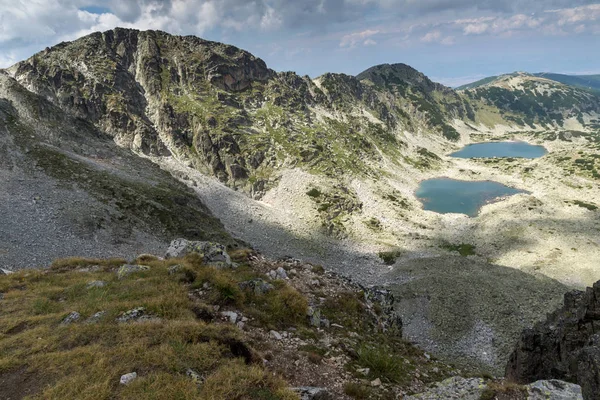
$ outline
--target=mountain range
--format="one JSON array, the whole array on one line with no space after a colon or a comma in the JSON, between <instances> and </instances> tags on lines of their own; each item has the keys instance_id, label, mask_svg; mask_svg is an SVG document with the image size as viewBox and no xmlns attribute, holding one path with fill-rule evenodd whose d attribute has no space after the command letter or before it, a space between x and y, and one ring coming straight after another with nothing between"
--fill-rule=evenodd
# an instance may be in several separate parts
<instances>
[{"instance_id":1,"label":"mountain range","mask_svg":"<svg viewBox=\"0 0 600 400\"><path fill-rule=\"evenodd\" d=\"M366 284L390 284L403 301L406 335L450 359L459 353L466 365L500 372L518 333L557 306L568 287L580 287L596 280L596 271L589 265L595 253L595 219L584 213L594 213L597 172L596 156L600 127L600 96L594 89L598 78L518 73L490 78L455 90L435 82L406 64L379 64L355 76L331 72L315 78L271 70L260 58L236 47L189 36L118 28L52 46L0 72L0 183L4 189L0 194L0 264L10 269L48 265L53 259L70 255L133 257L143 252L156 254L174 238L217 241L231 248L250 245L273 257L296 257L319 264ZM506 184L526 186L530 192L488 207L474 221L464 216L444 217L424 210L413 193L421 180L442 175L452 178L500 180ZM541 143L556 151L541 160L478 160L455 162L446 155L464 145L475 141L515 139ZM582 274L558 267L577 264Z\"/></svg>"}]
</instances>

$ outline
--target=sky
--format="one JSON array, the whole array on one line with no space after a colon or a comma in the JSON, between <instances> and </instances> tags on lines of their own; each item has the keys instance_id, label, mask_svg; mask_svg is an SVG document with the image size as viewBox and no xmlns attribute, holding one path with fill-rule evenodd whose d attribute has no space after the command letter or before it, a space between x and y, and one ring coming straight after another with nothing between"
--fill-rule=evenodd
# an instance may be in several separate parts
<instances>
[{"instance_id":1,"label":"sky","mask_svg":"<svg viewBox=\"0 0 600 400\"><path fill-rule=\"evenodd\" d=\"M450 86L457 86L489 76L517 71L580 74L600 74L600 2L579 0L228 0L0 0L0 68L9 66L61 41L72 40L95 31L103 31L118 27L161 30L174 34L193 35L238 46L265 60L269 67L279 71L294 71L302 75L316 77L326 72L339 72L354 75L374 65L385 63L406 63L421 71L434 80Z\"/></svg>"}]
</instances>

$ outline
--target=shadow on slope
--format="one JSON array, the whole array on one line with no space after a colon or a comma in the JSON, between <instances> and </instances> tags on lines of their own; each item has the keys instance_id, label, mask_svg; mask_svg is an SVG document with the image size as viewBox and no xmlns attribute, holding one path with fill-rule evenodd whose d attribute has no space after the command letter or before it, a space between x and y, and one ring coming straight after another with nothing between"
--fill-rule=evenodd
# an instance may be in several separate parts
<instances>
[{"instance_id":1,"label":"shadow on slope","mask_svg":"<svg viewBox=\"0 0 600 400\"><path fill-rule=\"evenodd\" d=\"M12 79L0 73L0 183L4 190L0 191L0 265L11 268L32 267L66 256L112 256L131 257L143 252L160 252L173 237L184 236L191 238L216 240L228 244L234 243L223 227L191 190L155 165L116 145L113 141L86 122L69 116L42 98L27 91Z\"/></svg>"}]
</instances>

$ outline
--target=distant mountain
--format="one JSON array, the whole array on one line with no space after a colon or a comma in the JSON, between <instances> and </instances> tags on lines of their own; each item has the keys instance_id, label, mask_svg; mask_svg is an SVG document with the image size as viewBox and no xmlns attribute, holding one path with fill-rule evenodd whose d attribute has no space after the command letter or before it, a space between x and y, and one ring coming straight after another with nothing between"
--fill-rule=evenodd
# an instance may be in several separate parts
<instances>
[{"instance_id":1,"label":"distant mountain","mask_svg":"<svg viewBox=\"0 0 600 400\"><path fill-rule=\"evenodd\" d=\"M579 87L593 90L600 91L600 75L569 75L549 73L537 73L532 75L553 80L567 85Z\"/></svg>"},{"instance_id":2,"label":"distant mountain","mask_svg":"<svg viewBox=\"0 0 600 400\"><path fill-rule=\"evenodd\" d=\"M528 75L547 79L567 85L596 91L600 91L600 75L571 75L551 73L533 73ZM467 84L457 87L456 90L464 90L477 88L497 80L499 77L514 76L525 73L513 73L499 76L492 76Z\"/></svg>"},{"instance_id":3,"label":"distant mountain","mask_svg":"<svg viewBox=\"0 0 600 400\"><path fill-rule=\"evenodd\" d=\"M545 126L555 128L563 128L569 119L572 127L576 125L582 128L588 127L597 128L600 111L600 97L596 92L576 86L564 84L546 77L520 72L487 78L469 85L459 92L466 96L475 106L476 110L480 110L482 106L491 107L491 112L511 124L527 127Z\"/></svg>"}]
</instances>

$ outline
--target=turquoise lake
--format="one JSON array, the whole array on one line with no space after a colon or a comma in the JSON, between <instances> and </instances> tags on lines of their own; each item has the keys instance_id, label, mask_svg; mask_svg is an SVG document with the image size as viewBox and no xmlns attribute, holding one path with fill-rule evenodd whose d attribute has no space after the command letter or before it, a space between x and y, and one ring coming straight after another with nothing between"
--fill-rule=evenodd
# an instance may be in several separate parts
<instances>
[{"instance_id":1,"label":"turquoise lake","mask_svg":"<svg viewBox=\"0 0 600 400\"><path fill-rule=\"evenodd\" d=\"M421 201L424 209L434 211L441 214L452 213L456 213L465 214L471 217L476 217L481 207L504 197L527 192L522 190L512 188L496 182L490 181L464 181L445 178L437 178L423 181L420 185L416 192L416 197Z\"/></svg>"},{"instance_id":2,"label":"turquoise lake","mask_svg":"<svg viewBox=\"0 0 600 400\"><path fill-rule=\"evenodd\" d=\"M454 153L450 154L451 157L460 158L484 158L501 157L506 158L510 157L517 158L523 158L532 159L541 157L547 153L547 150L542 146L534 145L524 142L514 141L516 142L493 142L477 143L469 145Z\"/></svg>"}]
</instances>

